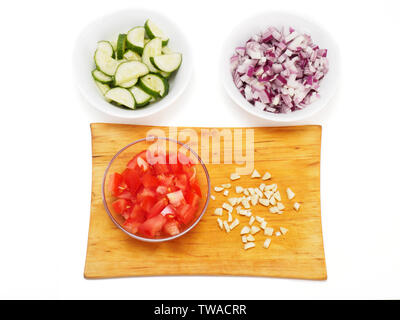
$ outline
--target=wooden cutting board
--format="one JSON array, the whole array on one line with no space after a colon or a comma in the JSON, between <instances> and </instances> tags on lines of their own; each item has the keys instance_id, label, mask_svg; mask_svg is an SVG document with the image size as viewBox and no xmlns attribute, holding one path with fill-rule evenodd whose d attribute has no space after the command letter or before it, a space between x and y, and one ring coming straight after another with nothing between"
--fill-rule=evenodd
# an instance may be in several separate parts
<instances>
[{"instance_id":1,"label":"wooden cutting board","mask_svg":"<svg viewBox=\"0 0 400 320\"><path fill-rule=\"evenodd\" d=\"M84 276L88 278L102 278L132 276L171 275L214 275L261 276L325 280L327 276L322 235L320 205L320 170L321 126L305 126L254 128L254 146L255 168L262 174L267 171L272 174L272 179L267 183L277 183L282 196L282 201L286 208L283 215L270 214L267 209L259 205L254 207L253 214L265 217L269 225L277 229L282 226L289 230L287 234L279 237L273 236L269 249L262 248L266 236L260 233L256 235L256 247L245 251L240 240L240 229L249 219L240 215L241 225L228 234L220 230L213 212L227 199L222 194L212 191L217 200L211 200L208 209L199 224L187 234L175 240L163 243L146 243L131 238L114 226L103 206L101 194L101 183L106 167L114 154L127 144L145 136L149 129L158 128L168 133L168 128L156 127L96 123L91 125L92 139L92 157L93 165L91 211L87 252ZM211 178L212 187L230 182L229 177L238 164L206 164ZM258 185L263 181L245 176L231 184L246 187ZM295 200L301 204L300 212L293 210L293 201L288 201L285 190L289 186L296 194ZM199 133L201 128L191 128ZM233 197L235 193L231 188L230 192ZM178 132L185 129L178 127Z\"/></svg>"}]
</instances>

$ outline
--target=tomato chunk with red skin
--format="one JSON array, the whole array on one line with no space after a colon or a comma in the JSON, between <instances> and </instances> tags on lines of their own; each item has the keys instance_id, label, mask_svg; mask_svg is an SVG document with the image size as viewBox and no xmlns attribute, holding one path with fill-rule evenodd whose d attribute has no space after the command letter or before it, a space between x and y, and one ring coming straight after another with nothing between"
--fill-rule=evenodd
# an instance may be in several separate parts
<instances>
[{"instance_id":1,"label":"tomato chunk with red skin","mask_svg":"<svg viewBox=\"0 0 400 320\"><path fill-rule=\"evenodd\" d=\"M159 181L152 173L148 171L147 174L146 172L142 178L142 183L144 187L149 188L155 188L159 185Z\"/></svg>"},{"instance_id":2,"label":"tomato chunk with red skin","mask_svg":"<svg viewBox=\"0 0 400 320\"><path fill-rule=\"evenodd\" d=\"M131 208L130 203L128 200L124 199L117 199L119 200L115 200L112 204L112 206L114 210L117 214L123 214L127 209Z\"/></svg>"},{"instance_id":3,"label":"tomato chunk with red skin","mask_svg":"<svg viewBox=\"0 0 400 320\"><path fill-rule=\"evenodd\" d=\"M193 207L189 204L185 204L178 208L177 213L178 219L184 224L188 226L195 216L195 212L197 211L197 208Z\"/></svg>"},{"instance_id":4,"label":"tomato chunk with red skin","mask_svg":"<svg viewBox=\"0 0 400 320\"><path fill-rule=\"evenodd\" d=\"M123 190L120 188L122 183L122 175L118 173L112 173L109 177L109 182L108 184L110 193L114 196L118 196Z\"/></svg>"},{"instance_id":5,"label":"tomato chunk with red skin","mask_svg":"<svg viewBox=\"0 0 400 320\"><path fill-rule=\"evenodd\" d=\"M128 188L131 193L132 194L136 193L141 184L140 177L137 171L133 169L128 168L124 170L124 171L122 174L123 181L127 184Z\"/></svg>"},{"instance_id":6,"label":"tomato chunk with red skin","mask_svg":"<svg viewBox=\"0 0 400 320\"><path fill-rule=\"evenodd\" d=\"M149 219L148 219L140 225L139 230L140 233L146 236L153 237L159 233L162 229L167 220L167 218L162 215L158 215L153 217Z\"/></svg>"},{"instance_id":7,"label":"tomato chunk with red skin","mask_svg":"<svg viewBox=\"0 0 400 320\"><path fill-rule=\"evenodd\" d=\"M151 218L161 213L162 210L168 205L168 201L166 198L162 198L154 204L150 210L148 211L147 218Z\"/></svg>"},{"instance_id":8,"label":"tomato chunk with red skin","mask_svg":"<svg viewBox=\"0 0 400 320\"><path fill-rule=\"evenodd\" d=\"M163 228L163 231L168 235L172 236L176 235L180 233L179 224L175 219L172 219L165 223L165 224Z\"/></svg>"}]
</instances>

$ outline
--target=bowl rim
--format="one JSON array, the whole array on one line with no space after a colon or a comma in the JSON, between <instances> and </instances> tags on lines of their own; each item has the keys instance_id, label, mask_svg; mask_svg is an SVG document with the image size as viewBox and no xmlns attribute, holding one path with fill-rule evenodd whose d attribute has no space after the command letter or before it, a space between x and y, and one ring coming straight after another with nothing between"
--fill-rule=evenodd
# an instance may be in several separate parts
<instances>
[{"instance_id":1,"label":"bowl rim","mask_svg":"<svg viewBox=\"0 0 400 320\"><path fill-rule=\"evenodd\" d=\"M187 88L193 75L193 50L188 38L182 28L166 15L159 11L151 8L137 6L118 10L95 17L81 29L75 39L72 55L72 63L75 85L87 103L100 112L109 116L121 119L129 120L142 119L153 115L163 111L175 103ZM173 29L178 30L180 41L186 50L184 60L185 76L181 81L180 86L174 86L173 93L168 94L169 100L162 99L148 106L137 109L143 112L135 112L135 110L124 110L125 112L118 112L118 107L114 106L105 100L100 103L95 99L91 93L87 92L84 88L82 77L80 74L82 72L78 66L80 45L83 41L82 38L98 23L106 18L119 15L133 13L137 14L139 12L150 17L154 16L155 18L159 17L166 21ZM100 92L96 92L99 96L101 98ZM174 83L176 75L173 75ZM92 92L96 89L94 86ZM93 41L99 41L95 39Z\"/></svg>"},{"instance_id":2,"label":"bowl rim","mask_svg":"<svg viewBox=\"0 0 400 320\"><path fill-rule=\"evenodd\" d=\"M108 215L115 225L126 234L135 239L146 242L163 242L175 239L182 236L194 228L199 222L207 210L210 199L211 191L211 186L210 177L206 166L198 154L191 148L186 144L174 139L165 137L154 136L150 136L133 141L135 142L130 143L118 151L113 157L108 164L103 177L102 182L102 199L104 207ZM159 139L167 141L171 141L182 146L187 149L196 157L203 169L205 173L207 181L207 194L206 201L204 205L201 213L193 224L182 232L176 235L170 237L164 238L158 238L154 239L142 237L134 234L128 231L120 225L118 221L114 218L109 209L107 203L105 195L105 182L110 168L116 158L124 151L133 145L141 142L148 141L153 141L157 139Z\"/></svg>"},{"instance_id":3,"label":"bowl rim","mask_svg":"<svg viewBox=\"0 0 400 320\"><path fill-rule=\"evenodd\" d=\"M332 99L337 90L340 67L340 61L338 45L331 33L318 22L308 15L301 15L289 10L271 10L256 13L245 17L232 28L225 39L222 47L221 58L221 62L222 70L221 74L223 86L231 100L233 100L239 107L257 118L278 123L286 123L300 121L311 117L326 107ZM260 112L254 108L250 108L251 104L241 95L238 89L234 85L229 67L229 61L225 61L229 44L236 30L244 27L245 22L255 19L272 15L295 19L306 23L319 30L330 45L329 51L333 52L335 70L329 70L332 78L332 84L325 93L325 99L321 105L311 110L306 108L287 114L276 114L268 112ZM231 48L231 52L234 53L234 48ZM269 25L266 22L266 27ZM301 112L305 110L308 112Z\"/></svg>"}]
</instances>

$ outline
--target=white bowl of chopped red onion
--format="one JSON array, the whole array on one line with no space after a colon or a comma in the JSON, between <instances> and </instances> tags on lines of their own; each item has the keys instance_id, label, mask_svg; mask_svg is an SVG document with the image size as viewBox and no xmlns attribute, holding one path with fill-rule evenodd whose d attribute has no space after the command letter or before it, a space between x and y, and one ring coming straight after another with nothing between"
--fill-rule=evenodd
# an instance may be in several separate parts
<instances>
[{"instance_id":1,"label":"white bowl of chopped red onion","mask_svg":"<svg viewBox=\"0 0 400 320\"><path fill-rule=\"evenodd\" d=\"M338 74L338 52L336 44L330 35L319 25L295 15L281 12L270 12L257 15L243 21L233 30L224 44L222 61L224 86L232 99L241 107L248 112L263 119L281 122L290 122L304 119L323 109L328 103L335 92Z\"/></svg>"}]
</instances>

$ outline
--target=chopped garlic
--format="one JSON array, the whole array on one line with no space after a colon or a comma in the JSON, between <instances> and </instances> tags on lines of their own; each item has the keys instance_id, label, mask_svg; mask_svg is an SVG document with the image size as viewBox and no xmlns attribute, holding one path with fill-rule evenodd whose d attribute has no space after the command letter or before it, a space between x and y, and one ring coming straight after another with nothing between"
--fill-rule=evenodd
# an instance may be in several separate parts
<instances>
[{"instance_id":1,"label":"chopped garlic","mask_svg":"<svg viewBox=\"0 0 400 320\"><path fill-rule=\"evenodd\" d=\"M229 192L230 191L226 190L223 192L224 196L228 196L229 194Z\"/></svg>"},{"instance_id":2,"label":"chopped garlic","mask_svg":"<svg viewBox=\"0 0 400 320\"><path fill-rule=\"evenodd\" d=\"M278 231L274 234L278 237L281 236L281 232Z\"/></svg>"},{"instance_id":3,"label":"chopped garlic","mask_svg":"<svg viewBox=\"0 0 400 320\"><path fill-rule=\"evenodd\" d=\"M216 199L214 195L212 195L210 196L212 200L215 200Z\"/></svg>"},{"instance_id":4,"label":"chopped garlic","mask_svg":"<svg viewBox=\"0 0 400 320\"><path fill-rule=\"evenodd\" d=\"M247 236L247 241L251 242L255 241L255 240L254 236L250 234L250 235Z\"/></svg>"},{"instance_id":5,"label":"chopped garlic","mask_svg":"<svg viewBox=\"0 0 400 320\"><path fill-rule=\"evenodd\" d=\"M280 210L282 210L286 207L280 202L277 203L277 208Z\"/></svg>"},{"instance_id":6,"label":"chopped garlic","mask_svg":"<svg viewBox=\"0 0 400 320\"><path fill-rule=\"evenodd\" d=\"M262 198L258 200L261 205L268 207L269 205L269 201L268 199L264 199Z\"/></svg>"},{"instance_id":7,"label":"chopped garlic","mask_svg":"<svg viewBox=\"0 0 400 320\"><path fill-rule=\"evenodd\" d=\"M221 216L223 215L223 211L222 208L216 208L214 212L214 215Z\"/></svg>"},{"instance_id":8,"label":"chopped garlic","mask_svg":"<svg viewBox=\"0 0 400 320\"><path fill-rule=\"evenodd\" d=\"M227 189L231 188L231 184L229 183L227 184L223 184L221 185L222 187Z\"/></svg>"},{"instance_id":9,"label":"chopped garlic","mask_svg":"<svg viewBox=\"0 0 400 320\"><path fill-rule=\"evenodd\" d=\"M289 230L283 227L280 227L280 230L283 235L285 235L288 231Z\"/></svg>"},{"instance_id":10,"label":"chopped garlic","mask_svg":"<svg viewBox=\"0 0 400 320\"><path fill-rule=\"evenodd\" d=\"M231 223L230 228L232 230L237 226L238 226L240 222L237 218Z\"/></svg>"},{"instance_id":11,"label":"chopped garlic","mask_svg":"<svg viewBox=\"0 0 400 320\"><path fill-rule=\"evenodd\" d=\"M267 222L266 221L262 221L260 224L260 227L265 230L266 226L267 226Z\"/></svg>"},{"instance_id":12,"label":"chopped garlic","mask_svg":"<svg viewBox=\"0 0 400 320\"><path fill-rule=\"evenodd\" d=\"M252 206L253 206L257 205L258 201L258 196L256 195L251 196L251 200L250 198L251 202Z\"/></svg>"},{"instance_id":13,"label":"chopped garlic","mask_svg":"<svg viewBox=\"0 0 400 320\"><path fill-rule=\"evenodd\" d=\"M228 222L232 222L233 218L231 213L229 211L228 216Z\"/></svg>"},{"instance_id":14,"label":"chopped garlic","mask_svg":"<svg viewBox=\"0 0 400 320\"><path fill-rule=\"evenodd\" d=\"M251 248L255 247L255 243L253 242L249 242L244 244L244 249L247 250Z\"/></svg>"},{"instance_id":15,"label":"chopped garlic","mask_svg":"<svg viewBox=\"0 0 400 320\"><path fill-rule=\"evenodd\" d=\"M300 205L299 203L295 202L293 206L296 211L299 211Z\"/></svg>"},{"instance_id":16,"label":"chopped garlic","mask_svg":"<svg viewBox=\"0 0 400 320\"><path fill-rule=\"evenodd\" d=\"M252 226L251 229L251 234L255 234L259 232L261 229L260 228L256 226Z\"/></svg>"},{"instance_id":17,"label":"chopped garlic","mask_svg":"<svg viewBox=\"0 0 400 320\"><path fill-rule=\"evenodd\" d=\"M264 183L261 183L259 187L260 190L263 191L264 191L265 185Z\"/></svg>"},{"instance_id":18,"label":"chopped garlic","mask_svg":"<svg viewBox=\"0 0 400 320\"><path fill-rule=\"evenodd\" d=\"M270 245L271 241L271 239L266 239L263 246L264 246L264 248L268 249Z\"/></svg>"},{"instance_id":19,"label":"chopped garlic","mask_svg":"<svg viewBox=\"0 0 400 320\"><path fill-rule=\"evenodd\" d=\"M250 205L248 200L247 199L243 199L242 201L242 205L243 205L245 209L250 209Z\"/></svg>"},{"instance_id":20,"label":"chopped garlic","mask_svg":"<svg viewBox=\"0 0 400 320\"><path fill-rule=\"evenodd\" d=\"M252 215L249 221L249 225L252 225L254 223L255 219L254 215L253 217Z\"/></svg>"},{"instance_id":21,"label":"chopped garlic","mask_svg":"<svg viewBox=\"0 0 400 320\"><path fill-rule=\"evenodd\" d=\"M273 197L272 196L269 200L271 205L275 206L276 204L276 199Z\"/></svg>"},{"instance_id":22,"label":"chopped garlic","mask_svg":"<svg viewBox=\"0 0 400 320\"><path fill-rule=\"evenodd\" d=\"M259 188L255 188L254 190L256 194L256 196L257 194L259 198L262 198L264 195L260 189Z\"/></svg>"},{"instance_id":23,"label":"chopped garlic","mask_svg":"<svg viewBox=\"0 0 400 320\"><path fill-rule=\"evenodd\" d=\"M250 227L246 226L244 226L241 231L240 234L243 235L250 233Z\"/></svg>"},{"instance_id":24,"label":"chopped garlic","mask_svg":"<svg viewBox=\"0 0 400 320\"><path fill-rule=\"evenodd\" d=\"M222 208L226 210L230 213L233 211L233 207L227 203L223 203Z\"/></svg>"},{"instance_id":25,"label":"chopped garlic","mask_svg":"<svg viewBox=\"0 0 400 320\"><path fill-rule=\"evenodd\" d=\"M269 209L270 213L271 213L275 214L279 212L279 211L278 207L274 206L275 207L270 207Z\"/></svg>"},{"instance_id":26,"label":"chopped garlic","mask_svg":"<svg viewBox=\"0 0 400 320\"><path fill-rule=\"evenodd\" d=\"M293 199L295 197L295 193L289 188L287 188L286 193L287 191L287 196L289 200Z\"/></svg>"},{"instance_id":27,"label":"chopped garlic","mask_svg":"<svg viewBox=\"0 0 400 320\"><path fill-rule=\"evenodd\" d=\"M269 191L265 191L264 194L265 195L267 199L269 199L273 196L274 192L270 190Z\"/></svg>"},{"instance_id":28,"label":"chopped garlic","mask_svg":"<svg viewBox=\"0 0 400 320\"><path fill-rule=\"evenodd\" d=\"M277 191L274 193L274 197L277 201L281 201L281 196L279 191Z\"/></svg>"},{"instance_id":29,"label":"chopped garlic","mask_svg":"<svg viewBox=\"0 0 400 320\"><path fill-rule=\"evenodd\" d=\"M257 222L262 223L264 220L264 218L257 216L255 218Z\"/></svg>"},{"instance_id":30,"label":"chopped garlic","mask_svg":"<svg viewBox=\"0 0 400 320\"><path fill-rule=\"evenodd\" d=\"M236 186L236 193L240 194L241 193L244 191L244 188L240 186Z\"/></svg>"},{"instance_id":31,"label":"chopped garlic","mask_svg":"<svg viewBox=\"0 0 400 320\"><path fill-rule=\"evenodd\" d=\"M214 187L214 189L216 192L220 192L225 189L221 187Z\"/></svg>"},{"instance_id":32,"label":"chopped garlic","mask_svg":"<svg viewBox=\"0 0 400 320\"><path fill-rule=\"evenodd\" d=\"M230 178L232 181L240 179L240 176L238 174L234 173L233 172L230 176Z\"/></svg>"},{"instance_id":33,"label":"chopped garlic","mask_svg":"<svg viewBox=\"0 0 400 320\"><path fill-rule=\"evenodd\" d=\"M271 178L271 174L268 172L266 172L262 178L262 180L267 180Z\"/></svg>"},{"instance_id":34,"label":"chopped garlic","mask_svg":"<svg viewBox=\"0 0 400 320\"><path fill-rule=\"evenodd\" d=\"M230 232L230 228L227 221L223 221L223 224L227 233L229 233Z\"/></svg>"},{"instance_id":35,"label":"chopped garlic","mask_svg":"<svg viewBox=\"0 0 400 320\"><path fill-rule=\"evenodd\" d=\"M217 218L217 221L219 226L222 231L223 229L223 223L221 219L219 218Z\"/></svg>"},{"instance_id":36,"label":"chopped garlic","mask_svg":"<svg viewBox=\"0 0 400 320\"><path fill-rule=\"evenodd\" d=\"M238 203L238 199L236 198L229 198L228 201L232 206L234 206Z\"/></svg>"},{"instance_id":37,"label":"chopped garlic","mask_svg":"<svg viewBox=\"0 0 400 320\"><path fill-rule=\"evenodd\" d=\"M274 189L276 185L277 184L273 184L269 185L266 185L264 189L265 190L267 191L272 190L275 192Z\"/></svg>"},{"instance_id":38,"label":"chopped garlic","mask_svg":"<svg viewBox=\"0 0 400 320\"><path fill-rule=\"evenodd\" d=\"M254 188L249 188L247 189L251 196L255 195L255 191Z\"/></svg>"},{"instance_id":39,"label":"chopped garlic","mask_svg":"<svg viewBox=\"0 0 400 320\"><path fill-rule=\"evenodd\" d=\"M271 236L273 235L274 229L271 227L266 227L264 230L264 235Z\"/></svg>"},{"instance_id":40,"label":"chopped garlic","mask_svg":"<svg viewBox=\"0 0 400 320\"><path fill-rule=\"evenodd\" d=\"M247 196L251 195L250 194L248 190L249 189L244 189L244 194Z\"/></svg>"},{"instance_id":41,"label":"chopped garlic","mask_svg":"<svg viewBox=\"0 0 400 320\"><path fill-rule=\"evenodd\" d=\"M243 243L247 243L247 238L244 234L244 236L242 236L242 241Z\"/></svg>"},{"instance_id":42,"label":"chopped garlic","mask_svg":"<svg viewBox=\"0 0 400 320\"><path fill-rule=\"evenodd\" d=\"M260 178L261 176L257 170L255 168L251 176L251 178Z\"/></svg>"},{"instance_id":43,"label":"chopped garlic","mask_svg":"<svg viewBox=\"0 0 400 320\"><path fill-rule=\"evenodd\" d=\"M251 210L247 210L241 209L239 212L240 215L250 217L252 215Z\"/></svg>"}]
</instances>

